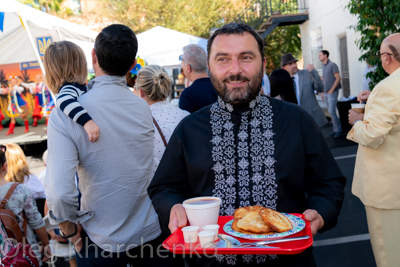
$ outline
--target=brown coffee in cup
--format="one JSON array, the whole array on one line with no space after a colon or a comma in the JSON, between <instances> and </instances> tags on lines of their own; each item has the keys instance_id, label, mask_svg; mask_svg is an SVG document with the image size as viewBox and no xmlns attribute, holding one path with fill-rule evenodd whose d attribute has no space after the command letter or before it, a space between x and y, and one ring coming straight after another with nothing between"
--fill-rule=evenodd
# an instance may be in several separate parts
<instances>
[{"instance_id":1,"label":"brown coffee in cup","mask_svg":"<svg viewBox=\"0 0 400 267\"><path fill-rule=\"evenodd\" d=\"M351 109L359 114L364 114L365 106L365 104L357 103L352 103L351 105Z\"/></svg>"}]
</instances>

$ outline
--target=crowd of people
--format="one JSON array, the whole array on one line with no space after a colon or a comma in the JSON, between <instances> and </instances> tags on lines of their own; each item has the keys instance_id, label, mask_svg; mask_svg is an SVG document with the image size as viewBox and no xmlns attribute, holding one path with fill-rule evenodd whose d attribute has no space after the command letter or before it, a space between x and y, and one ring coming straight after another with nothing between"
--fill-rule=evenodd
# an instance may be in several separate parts
<instances>
[{"instance_id":1,"label":"crowd of people","mask_svg":"<svg viewBox=\"0 0 400 267\"><path fill-rule=\"evenodd\" d=\"M14 181L19 183L7 205L20 219L21 227L26 219L29 227L27 238L30 244L36 244L34 232L45 248L50 241L34 199L46 199L45 209L50 223L59 227L59 232L48 232L53 239L67 239L75 246L77 266L125 266L129 263L138 266L228 266L266 265L271 266L316 266L311 247L297 255L215 255L211 257L192 257L184 262L162 249L162 241L178 228L186 226L188 222L182 201L199 196L216 196L221 198L220 216L231 216L237 207L259 205L283 212L302 213L310 224L313 235L332 229L336 224L342 207L346 182L319 129L327 123L314 92L320 92L332 118L333 130L331 137L338 138L344 135L335 111L340 83L338 66L329 60L329 51L322 50L319 57L323 65L323 80L311 63L303 70L298 69L297 60L290 52L281 56L281 68L273 71L269 79L265 74L266 63L263 39L255 30L244 24L230 23L215 31L208 41L207 52L197 45L186 45L181 56L182 74L192 83L180 94L179 108L168 102L172 87L168 73L160 66L148 65L133 73L138 45L135 33L125 25L113 24L103 29L97 37L91 55L96 77L86 85L87 71L85 55L78 46L68 41L53 42L47 49L44 56L45 84L57 98L48 123L48 147L45 178L41 180L29 172L23 152L17 144L5 144L0 152L0 196L5 195ZM385 249L393 244L396 235L372 230L382 224L389 229L390 218L399 218L395 189L388 195L390 180L398 173L395 167L398 124L398 93L393 89L400 64L397 51L400 36L387 37L382 45L381 57L388 73L393 74L370 94L364 92L360 97L368 98L365 116L349 111L349 122L355 125L347 137L360 144L357 159L353 192L365 203L374 253L379 266L387 266L384 261L397 261L396 248ZM388 173L386 182L378 191L373 180L383 169ZM376 156L388 158L388 165L371 167ZM384 254L380 246L381 242L385 244ZM52 254L48 250L43 260Z\"/></svg>"}]
</instances>

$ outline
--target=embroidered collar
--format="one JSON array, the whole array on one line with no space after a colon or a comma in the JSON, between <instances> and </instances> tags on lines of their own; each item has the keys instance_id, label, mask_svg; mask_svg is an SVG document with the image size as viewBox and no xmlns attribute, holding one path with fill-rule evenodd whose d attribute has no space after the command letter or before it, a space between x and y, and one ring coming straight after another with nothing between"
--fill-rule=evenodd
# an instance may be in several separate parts
<instances>
[{"instance_id":1,"label":"embroidered collar","mask_svg":"<svg viewBox=\"0 0 400 267\"><path fill-rule=\"evenodd\" d=\"M254 99L248 103L244 104L239 104L235 105L225 102L219 95L218 98L218 104L222 109L227 111L230 112L236 111L240 112L244 112L254 108L261 103L261 96L259 95L257 95L255 99Z\"/></svg>"}]
</instances>

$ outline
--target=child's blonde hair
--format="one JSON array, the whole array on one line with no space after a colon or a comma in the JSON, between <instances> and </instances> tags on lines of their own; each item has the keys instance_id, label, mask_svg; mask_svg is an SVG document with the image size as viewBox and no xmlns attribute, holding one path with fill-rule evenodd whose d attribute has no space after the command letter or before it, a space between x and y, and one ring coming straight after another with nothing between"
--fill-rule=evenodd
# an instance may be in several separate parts
<instances>
[{"instance_id":1,"label":"child's blonde hair","mask_svg":"<svg viewBox=\"0 0 400 267\"><path fill-rule=\"evenodd\" d=\"M162 101L166 99L170 94L172 89L171 84L171 80L166 71L161 67L157 65L147 65L140 70L137 76L136 84L136 88L141 89L147 96L150 100L155 101Z\"/></svg>"},{"instance_id":2,"label":"child's blonde hair","mask_svg":"<svg viewBox=\"0 0 400 267\"><path fill-rule=\"evenodd\" d=\"M55 93L58 93L59 89L66 82L75 82L81 84L85 84L87 79L87 64L85 55L82 49L77 45L69 41L60 41L52 43L46 50L44 57L45 78L44 78L46 86Z\"/></svg>"},{"instance_id":3,"label":"child's blonde hair","mask_svg":"<svg viewBox=\"0 0 400 267\"><path fill-rule=\"evenodd\" d=\"M6 181L13 182L24 183L24 177L30 175L29 167L26 161L25 155L23 151L19 145L13 143L9 144L5 144L6 148L5 157L6 155L7 169L7 173L5 177Z\"/></svg>"}]
</instances>

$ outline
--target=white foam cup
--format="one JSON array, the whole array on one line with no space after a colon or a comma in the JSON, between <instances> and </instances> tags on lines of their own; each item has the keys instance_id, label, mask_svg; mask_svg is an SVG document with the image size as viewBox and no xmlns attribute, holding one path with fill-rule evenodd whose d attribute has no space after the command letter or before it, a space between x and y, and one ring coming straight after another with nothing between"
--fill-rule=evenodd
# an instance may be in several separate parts
<instances>
[{"instance_id":1,"label":"white foam cup","mask_svg":"<svg viewBox=\"0 0 400 267\"><path fill-rule=\"evenodd\" d=\"M204 225L218 224L219 211L221 203L221 199L217 197L206 196L204 197L199 197L186 200L183 202L183 206L185 209L190 225L195 226L199 226L200 230Z\"/></svg>"},{"instance_id":2,"label":"white foam cup","mask_svg":"<svg viewBox=\"0 0 400 267\"><path fill-rule=\"evenodd\" d=\"M205 231L214 231L215 233L215 240L219 239L217 237L220 226L217 224L213 224L211 225L206 225L202 227L202 230Z\"/></svg>"},{"instance_id":3,"label":"white foam cup","mask_svg":"<svg viewBox=\"0 0 400 267\"><path fill-rule=\"evenodd\" d=\"M215 238L215 232L213 231L203 231L198 233L199 238L201 247L203 248L207 248L212 246L214 244Z\"/></svg>"},{"instance_id":4,"label":"white foam cup","mask_svg":"<svg viewBox=\"0 0 400 267\"><path fill-rule=\"evenodd\" d=\"M185 243L193 243L197 242L198 238L198 233L199 227L197 226L188 226L184 227L180 230L183 232L184 240Z\"/></svg>"}]
</instances>

